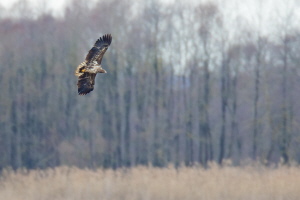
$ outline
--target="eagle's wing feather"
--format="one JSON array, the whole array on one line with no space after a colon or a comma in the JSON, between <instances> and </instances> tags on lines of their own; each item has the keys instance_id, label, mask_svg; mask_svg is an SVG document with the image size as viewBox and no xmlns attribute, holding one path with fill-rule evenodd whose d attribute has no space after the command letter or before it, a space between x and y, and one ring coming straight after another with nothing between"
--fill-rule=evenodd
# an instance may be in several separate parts
<instances>
[{"instance_id":1,"label":"eagle's wing feather","mask_svg":"<svg viewBox=\"0 0 300 200\"><path fill-rule=\"evenodd\" d=\"M97 40L92 48L89 52L86 57L86 62L87 64L91 63L95 61L100 65L104 54L106 51L109 45L111 44L112 38L111 34L107 34L101 37Z\"/></svg>"},{"instance_id":2,"label":"eagle's wing feather","mask_svg":"<svg viewBox=\"0 0 300 200\"><path fill-rule=\"evenodd\" d=\"M77 82L78 88L78 94L81 95L85 95L90 92L93 91L94 87L96 74L88 73L81 73L83 74L78 77L78 84Z\"/></svg>"}]
</instances>

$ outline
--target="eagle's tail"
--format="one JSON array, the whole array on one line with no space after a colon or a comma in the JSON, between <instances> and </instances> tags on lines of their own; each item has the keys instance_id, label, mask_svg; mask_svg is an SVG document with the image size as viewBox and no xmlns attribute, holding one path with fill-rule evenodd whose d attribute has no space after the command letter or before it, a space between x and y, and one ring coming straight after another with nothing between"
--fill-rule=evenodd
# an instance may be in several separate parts
<instances>
[{"instance_id":1,"label":"eagle's tail","mask_svg":"<svg viewBox=\"0 0 300 200\"><path fill-rule=\"evenodd\" d=\"M79 64L75 72L76 77L77 76L81 76L83 74L84 70L85 66L86 68L86 62L81 62L83 63Z\"/></svg>"}]
</instances>

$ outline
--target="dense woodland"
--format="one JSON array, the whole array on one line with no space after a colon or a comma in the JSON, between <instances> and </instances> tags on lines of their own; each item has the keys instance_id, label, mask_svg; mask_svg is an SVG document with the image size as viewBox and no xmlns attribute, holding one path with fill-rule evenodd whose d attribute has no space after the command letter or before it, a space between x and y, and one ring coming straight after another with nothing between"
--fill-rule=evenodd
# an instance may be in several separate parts
<instances>
[{"instance_id":1,"label":"dense woodland","mask_svg":"<svg viewBox=\"0 0 300 200\"><path fill-rule=\"evenodd\" d=\"M91 6L85 1L74 0L67 7L62 17L56 17L46 10L38 14L23 2L12 9L17 17L0 15L0 83L1 87L0 104L0 169L11 167L42 168L63 165L74 165L80 167L117 167L142 165L167 166L171 164L176 166L200 164L206 167L209 162L217 162L221 164L226 160L230 160L237 165L253 160L267 164L300 162L300 66L300 26L294 26L293 10L273 20L272 31L266 33L264 27L254 29L242 16L228 22L220 5L214 3L182 4L168 4L153 0L143 1L100 0ZM94 91L86 96L77 96L77 78L73 75L77 65L83 61L87 53L98 37L110 32L113 37L112 43L105 55L102 64L108 73L97 75Z\"/></svg>"}]
</instances>

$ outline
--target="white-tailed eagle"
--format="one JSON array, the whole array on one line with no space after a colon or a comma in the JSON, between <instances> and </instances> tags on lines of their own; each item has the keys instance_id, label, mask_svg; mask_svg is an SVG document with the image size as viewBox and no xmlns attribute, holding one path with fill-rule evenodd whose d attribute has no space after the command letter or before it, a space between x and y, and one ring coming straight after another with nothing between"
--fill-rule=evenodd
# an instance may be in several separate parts
<instances>
[{"instance_id":1,"label":"white-tailed eagle","mask_svg":"<svg viewBox=\"0 0 300 200\"><path fill-rule=\"evenodd\" d=\"M85 61L80 64L77 68L74 75L78 76L78 84L77 82L78 90L78 94L81 95L85 95L90 92L93 91L94 87L95 79L97 73L106 73L106 72L101 66L101 62L104 54L108 48L111 43L112 39L112 38L111 34L106 34L101 37L97 40L92 48L88 53L85 59Z\"/></svg>"}]
</instances>

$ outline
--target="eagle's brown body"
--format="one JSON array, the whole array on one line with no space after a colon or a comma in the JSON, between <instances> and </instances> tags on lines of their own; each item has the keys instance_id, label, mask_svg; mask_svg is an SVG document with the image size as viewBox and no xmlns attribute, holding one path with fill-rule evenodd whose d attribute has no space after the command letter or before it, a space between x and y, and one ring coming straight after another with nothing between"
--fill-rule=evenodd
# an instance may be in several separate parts
<instances>
[{"instance_id":1,"label":"eagle's brown body","mask_svg":"<svg viewBox=\"0 0 300 200\"><path fill-rule=\"evenodd\" d=\"M81 95L85 95L90 92L94 89L95 78L97 73L106 73L106 72L101 66L101 62L104 54L108 48L108 47L111 43L112 39L110 33L99 38L96 42L94 46L89 52L86 57L85 61L80 64L77 68L74 75L78 76L78 94Z\"/></svg>"}]
</instances>

